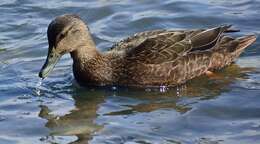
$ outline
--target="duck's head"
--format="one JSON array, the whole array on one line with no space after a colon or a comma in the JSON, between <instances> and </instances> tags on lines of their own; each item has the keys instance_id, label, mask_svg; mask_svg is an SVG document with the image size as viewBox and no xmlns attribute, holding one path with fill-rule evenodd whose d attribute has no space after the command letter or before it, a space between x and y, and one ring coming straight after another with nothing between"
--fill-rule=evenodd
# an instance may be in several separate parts
<instances>
[{"instance_id":1,"label":"duck's head","mask_svg":"<svg viewBox=\"0 0 260 144\"><path fill-rule=\"evenodd\" d=\"M40 72L39 73L39 77L43 78L47 77L61 57L63 55L67 53L71 53L86 42L88 39L87 35L89 34L88 28L84 22L82 21L80 17L76 15L66 14L67 15L63 15L56 18L49 24L47 32L48 40L49 45L47 58Z\"/></svg>"}]
</instances>

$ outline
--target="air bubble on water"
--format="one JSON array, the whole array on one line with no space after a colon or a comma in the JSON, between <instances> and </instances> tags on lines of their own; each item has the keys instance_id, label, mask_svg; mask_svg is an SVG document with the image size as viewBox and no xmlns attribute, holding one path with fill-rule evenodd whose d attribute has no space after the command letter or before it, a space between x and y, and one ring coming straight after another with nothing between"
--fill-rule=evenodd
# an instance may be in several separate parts
<instances>
[{"instance_id":1,"label":"air bubble on water","mask_svg":"<svg viewBox=\"0 0 260 144\"><path fill-rule=\"evenodd\" d=\"M147 92L151 92L152 91L151 88L146 88L145 91Z\"/></svg>"},{"instance_id":2,"label":"air bubble on water","mask_svg":"<svg viewBox=\"0 0 260 144\"><path fill-rule=\"evenodd\" d=\"M166 87L168 86L160 86L160 92L166 92L168 88Z\"/></svg>"},{"instance_id":3,"label":"air bubble on water","mask_svg":"<svg viewBox=\"0 0 260 144\"><path fill-rule=\"evenodd\" d=\"M117 90L117 88L118 87L114 86L113 85L112 90Z\"/></svg>"}]
</instances>

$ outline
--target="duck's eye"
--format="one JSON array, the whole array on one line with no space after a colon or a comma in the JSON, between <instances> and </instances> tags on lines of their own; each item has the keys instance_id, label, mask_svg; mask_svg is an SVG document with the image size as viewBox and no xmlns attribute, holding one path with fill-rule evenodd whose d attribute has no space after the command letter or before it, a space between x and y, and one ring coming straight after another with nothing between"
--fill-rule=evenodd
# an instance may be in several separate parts
<instances>
[{"instance_id":1,"label":"duck's eye","mask_svg":"<svg viewBox=\"0 0 260 144\"><path fill-rule=\"evenodd\" d=\"M70 33L74 33L72 34L79 32L79 30L77 29L75 30L74 30Z\"/></svg>"},{"instance_id":2,"label":"duck's eye","mask_svg":"<svg viewBox=\"0 0 260 144\"><path fill-rule=\"evenodd\" d=\"M60 35L60 39L59 37L60 40L64 38L65 36L64 32L63 34L62 32Z\"/></svg>"}]
</instances>

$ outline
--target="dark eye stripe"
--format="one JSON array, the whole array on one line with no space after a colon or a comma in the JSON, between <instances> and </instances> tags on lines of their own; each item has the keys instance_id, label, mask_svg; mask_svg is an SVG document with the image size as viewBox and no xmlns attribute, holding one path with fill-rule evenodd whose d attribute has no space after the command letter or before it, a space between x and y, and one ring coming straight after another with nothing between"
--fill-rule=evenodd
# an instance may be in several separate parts
<instances>
[{"instance_id":1,"label":"dark eye stripe","mask_svg":"<svg viewBox=\"0 0 260 144\"><path fill-rule=\"evenodd\" d=\"M67 31L66 33L62 33L58 35L56 40L56 44L64 38L67 34Z\"/></svg>"},{"instance_id":2,"label":"dark eye stripe","mask_svg":"<svg viewBox=\"0 0 260 144\"><path fill-rule=\"evenodd\" d=\"M68 32L72 30L71 29L73 28L73 25L69 27L65 32L61 33L58 35L56 40L56 44L59 42L68 35ZM71 32L74 33L80 30L75 30Z\"/></svg>"},{"instance_id":3,"label":"dark eye stripe","mask_svg":"<svg viewBox=\"0 0 260 144\"><path fill-rule=\"evenodd\" d=\"M81 31L77 29L75 30L74 30L70 33L75 33L79 31Z\"/></svg>"},{"instance_id":4,"label":"dark eye stripe","mask_svg":"<svg viewBox=\"0 0 260 144\"><path fill-rule=\"evenodd\" d=\"M58 40L59 38L59 41L63 39L73 27L73 24L72 26L68 28L65 32L60 34Z\"/></svg>"},{"instance_id":5,"label":"dark eye stripe","mask_svg":"<svg viewBox=\"0 0 260 144\"><path fill-rule=\"evenodd\" d=\"M61 33L63 34L60 34L59 38L60 40L64 38L66 35L66 33Z\"/></svg>"}]
</instances>

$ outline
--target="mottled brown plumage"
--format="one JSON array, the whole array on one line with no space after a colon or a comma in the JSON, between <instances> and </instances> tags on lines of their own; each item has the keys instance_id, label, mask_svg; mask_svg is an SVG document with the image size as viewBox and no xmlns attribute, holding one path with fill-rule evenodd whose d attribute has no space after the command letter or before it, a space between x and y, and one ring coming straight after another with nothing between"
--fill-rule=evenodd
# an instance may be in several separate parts
<instances>
[{"instance_id":1,"label":"mottled brown plumage","mask_svg":"<svg viewBox=\"0 0 260 144\"><path fill-rule=\"evenodd\" d=\"M186 81L203 74L209 70L214 70L222 68L231 63L239 56L244 49L256 40L256 36L252 35L236 38L225 35L228 32L235 32L228 26L222 26L209 29L187 30L157 30L138 33L113 45L109 51L102 53L97 50L88 28L82 20L78 16L72 15L65 15L57 17L49 26L48 31L49 50L47 60L38 76L45 78L63 54L70 53L73 60L73 70L75 78L81 85L112 85L135 86L161 86L159 85L173 86L184 83Z\"/></svg>"}]
</instances>

